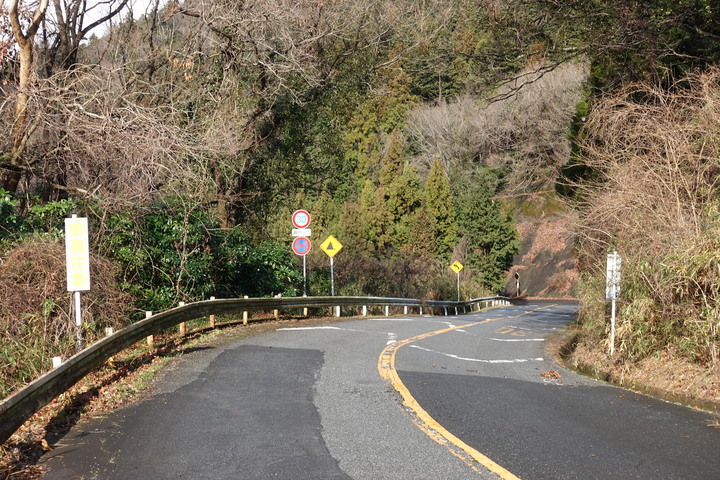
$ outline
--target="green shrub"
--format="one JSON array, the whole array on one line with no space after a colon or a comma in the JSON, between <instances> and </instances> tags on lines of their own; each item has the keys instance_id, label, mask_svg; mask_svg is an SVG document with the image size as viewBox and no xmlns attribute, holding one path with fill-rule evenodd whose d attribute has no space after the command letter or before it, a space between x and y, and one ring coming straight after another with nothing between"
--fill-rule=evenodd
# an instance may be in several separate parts
<instances>
[{"instance_id":1,"label":"green shrub","mask_svg":"<svg viewBox=\"0 0 720 480\"><path fill-rule=\"evenodd\" d=\"M106 226L108 232L101 245L102 251L122 265L122 282L125 288L136 296L138 312L163 310L176 305L180 301L188 302L206 299L211 296L224 297L283 295L295 295L302 280L289 248L270 243L252 245L240 227L222 230L205 207L180 199L168 199L146 210L122 212L111 216Z\"/></svg>"}]
</instances>

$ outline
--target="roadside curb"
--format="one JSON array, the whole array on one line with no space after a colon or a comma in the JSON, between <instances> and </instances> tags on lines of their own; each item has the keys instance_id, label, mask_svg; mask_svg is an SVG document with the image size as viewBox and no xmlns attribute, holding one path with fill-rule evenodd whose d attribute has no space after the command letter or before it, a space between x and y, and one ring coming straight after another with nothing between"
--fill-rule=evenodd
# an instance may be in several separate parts
<instances>
[{"instance_id":1,"label":"roadside curb","mask_svg":"<svg viewBox=\"0 0 720 480\"><path fill-rule=\"evenodd\" d=\"M696 398L690 395L672 392L652 385L643 384L633 380L627 380L612 373L603 370L594 365L571 359L579 340L580 333L576 331L565 331L562 335L567 337L553 346L563 366L582 375L639 393L669 402L679 404L713 413L720 413L720 402Z\"/></svg>"}]
</instances>

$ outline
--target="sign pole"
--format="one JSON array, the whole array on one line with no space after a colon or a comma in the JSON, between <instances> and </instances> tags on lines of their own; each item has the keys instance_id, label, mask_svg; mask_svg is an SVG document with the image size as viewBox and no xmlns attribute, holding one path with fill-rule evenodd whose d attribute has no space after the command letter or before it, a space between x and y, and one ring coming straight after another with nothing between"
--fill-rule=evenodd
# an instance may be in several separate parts
<instances>
[{"instance_id":1,"label":"sign pole","mask_svg":"<svg viewBox=\"0 0 720 480\"><path fill-rule=\"evenodd\" d=\"M331 296L335 296L334 279L334 257L344 246L332 235L330 235L321 243L320 248L327 254L330 259L331 288Z\"/></svg>"},{"instance_id":2,"label":"sign pole","mask_svg":"<svg viewBox=\"0 0 720 480\"><path fill-rule=\"evenodd\" d=\"M330 256L330 261L331 281L331 296L335 296L334 281L334 258Z\"/></svg>"},{"instance_id":3,"label":"sign pole","mask_svg":"<svg viewBox=\"0 0 720 480\"><path fill-rule=\"evenodd\" d=\"M303 296L307 296L307 274L306 257L307 256L303 255Z\"/></svg>"},{"instance_id":4,"label":"sign pole","mask_svg":"<svg viewBox=\"0 0 720 480\"><path fill-rule=\"evenodd\" d=\"M620 284L621 266L622 260L620 255L616 251L607 255L606 284L606 300L611 300L611 327L609 345L609 354L613 356L616 331L616 302L620 293Z\"/></svg>"},{"instance_id":5,"label":"sign pole","mask_svg":"<svg viewBox=\"0 0 720 480\"><path fill-rule=\"evenodd\" d=\"M82 319L81 302L81 298L80 291L76 291L73 293L74 299L74 303L76 322L76 347L78 351L82 350Z\"/></svg>"},{"instance_id":6,"label":"sign pole","mask_svg":"<svg viewBox=\"0 0 720 480\"><path fill-rule=\"evenodd\" d=\"M82 349L82 316L80 292L90 290L90 263L88 229L88 218L79 218L74 213L71 218L65 218L65 235L67 283L67 291L72 292L76 323L76 345L78 351Z\"/></svg>"},{"instance_id":7,"label":"sign pole","mask_svg":"<svg viewBox=\"0 0 720 480\"><path fill-rule=\"evenodd\" d=\"M450 269L456 273L457 275L457 298L458 304L460 301L460 272L464 267L459 261L455 261L450 265Z\"/></svg>"},{"instance_id":8,"label":"sign pole","mask_svg":"<svg viewBox=\"0 0 720 480\"><path fill-rule=\"evenodd\" d=\"M460 273L458 270L457 275L457 301L460 302Z\"/></svg>"},{"instance_id":9,"label":"sign pole","mask_svg":"<svg viewBox=\"0 0 720 480\"><path fill-rule=\"evenodd\" d=\"M616 315L616 301L614 297L611 302L611 323L610 346L610 355L614 354L615 333Z\"/></svg>"}]
</instances>

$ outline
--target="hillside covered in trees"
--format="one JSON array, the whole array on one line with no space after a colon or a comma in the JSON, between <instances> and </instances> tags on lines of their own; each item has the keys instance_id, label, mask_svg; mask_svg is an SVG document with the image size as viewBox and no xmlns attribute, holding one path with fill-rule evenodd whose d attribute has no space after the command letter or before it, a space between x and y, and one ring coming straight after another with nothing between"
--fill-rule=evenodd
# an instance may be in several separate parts
<instances>
[{"instance_id":1,"label":"hillside covered in trees","mask_svg":"<svg viewBox=\"0 0 720 480\"><path fill-rule=\"evenodd\" d=\"M139 318L139 313L208 297L295 295L302 292L301 262L290 251L290 213L301 207L313 213L308 294L330 294L327 259L316 245L330 233L345 245L336 265L337 294L454 298L455 278L447 266L456 259L465 265L462 295L470 297L502 291L521 241L515 222L528 195L547 194L576 229L587 344L601 344L607 337L603 303L604 253L615 248L625 255L618 361L637 360L668 348L702 366L718 366L718 192L718 57L720 53L720 15L716 2L500 0L300 0L151 2L143 12L126 0L108 3L6 0L0 13L0 321L3 371L14 371L1 393L41 372L55 352L71 350L69 298L63 287L62 219L74 213L90 218L95 286L87 295L88 333Z\"/></svg>"}]
</instances>

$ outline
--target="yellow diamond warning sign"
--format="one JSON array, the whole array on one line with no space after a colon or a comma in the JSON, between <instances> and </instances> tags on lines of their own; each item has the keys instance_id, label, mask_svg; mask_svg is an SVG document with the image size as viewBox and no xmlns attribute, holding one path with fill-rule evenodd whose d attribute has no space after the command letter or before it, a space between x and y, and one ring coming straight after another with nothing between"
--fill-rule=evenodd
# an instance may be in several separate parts
<instances>
[{"instance_id":1,"label":"yellow diamond warning sign","mask_svg":"<svg viewBox=\"0 0 720 480\"><path fill-rule=\"evenodd\" d=\"M450 267L455 273L459 273L464 267L459 261L455 261L454 263L450 265Z\"/></svg>"},{"instance_id":2,"label":"yellow diamond warning sign","mask_svg":"<svg viewBox=\"0 0 720 480\"><path fill-rule=\"evenodd\" d=\"M343 246L334 236L330 235L325 241L323 241L320 247L330 258L334 257L343 247Z\"/></svg>"}]
</instances>

